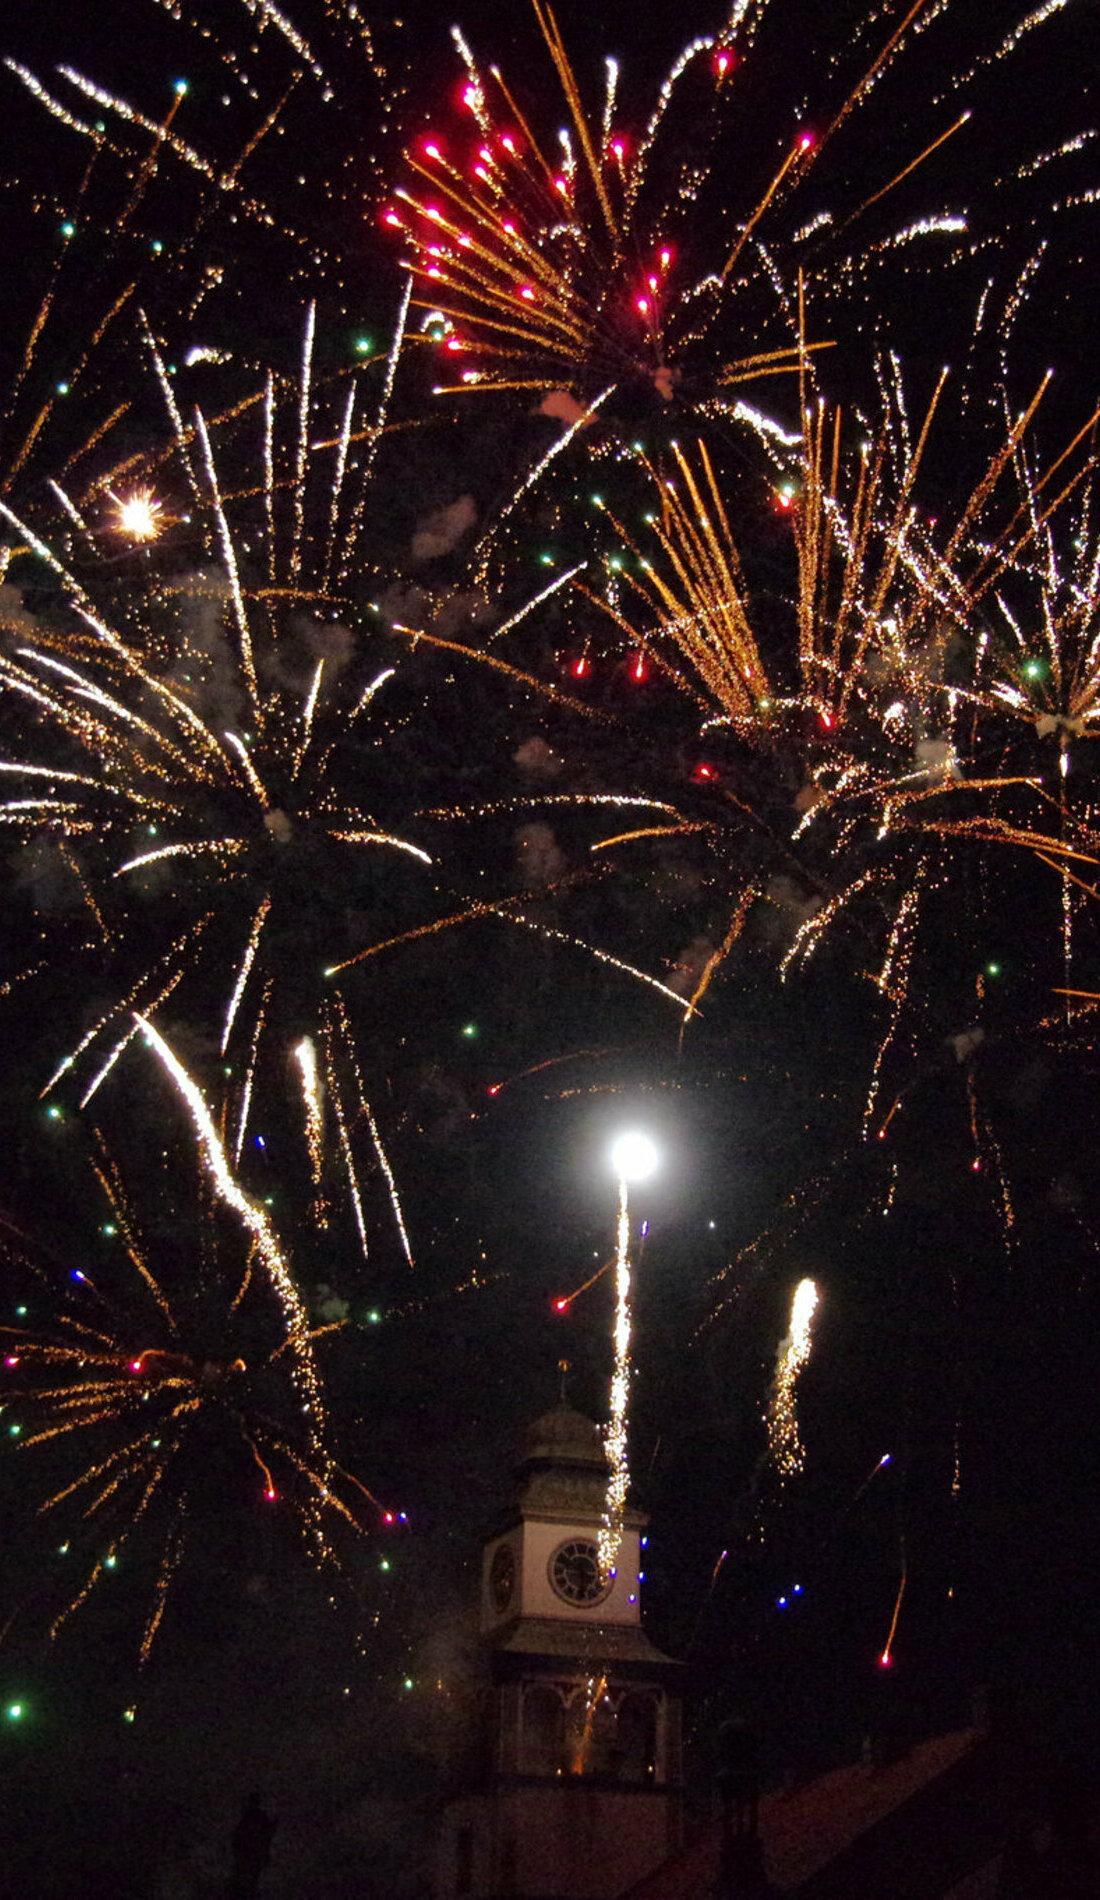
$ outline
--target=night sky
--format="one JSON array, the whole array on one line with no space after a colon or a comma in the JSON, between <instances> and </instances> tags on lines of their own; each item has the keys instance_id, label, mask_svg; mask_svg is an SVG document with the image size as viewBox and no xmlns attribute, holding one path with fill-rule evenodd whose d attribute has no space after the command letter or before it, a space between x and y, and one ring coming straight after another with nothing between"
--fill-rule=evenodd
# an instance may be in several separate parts
<instances>
[{"instance_id":1,"label":"night sky","mask_svg":"<svg viewBox=\"0 0 1100 1900\"><path fill-rule=\"evenodd\" d=\"M213 1433L192 1454L188 1547L148 1666L136 1654L158 1552L140 1543L50 1645L60 1534L36 1509L62 1465L9 1440L18 1392L0 1417L0 1707L26 1710L0 1724L5 1894L205 1893L244 1792L256 1785L283 1822L287 1892L424 1892L420 1843L468 1681L479 1534L507 1494L519 1426L555 1401L564 1357L570 1402L602 1419L611 1367L609 1278L555 1311L613 1252L615 1189L605 1155L616 1128L644 1122L663 1152L633 1211L651 1225L638 1265L631 1435L632 1495L652 1516L643 1606L652 1638L691 1665L690 1773L703 1801L717 1723L735 1709L760 1725L771 1777L851 1759L868 1733L903 1739L968 1721L976 1692L1058 1759L1095 1738L1096 1638L1087 1582L1096 1349L1095 1031L1087 1008L1065 1027L1052 992L1064 982L1059 877L1023 852L945 847L915 1001L889 1083L903 1101L886 1154L860 1127L880 1035L882 912L857 906L801 973L776 978L800 891L761 910L682 1044L669 1002L569 945L485 922L416 942L349 973L344 994L417 1255L408 1269L377 1169L364 1185L372 1252L364 1264L346 1208L321 1229L294 1109L274 1070L253 1114L241 1179L271 1209L314 1323L345 1319L319 1358L341 1462L410 1523L340 1541L337 1583L314 1573L302 1535L258 1496L254 1468ZM164 440L163 414L128 320L117 325L20 461L16 452L44 395L68 378L97 319L130 279L168 352L208 341L227 359L185 370L179 389L214 414L298 363L304 303L318 296L318 365L339 376L364 336L383 349L400 297L399 255L378 222L405 140L453 119L462 78L439 10L415 3L378 31L383 77L352 61L314 3L292 8L335 76L324 110L303 79L252 179L311 235L304 245L229 211L226 196L166 167L123 229L126 163L104 164L80 197L86 147L2 74L0 183L9 238L0 365L10 390L68 218L80 218L31 374L4 408L0 495L45 530L57 513L48 489L118 389L132 404L111 440L121 454ZM729 736L700 741L698 711L657 678L634 684L608 624L565 595L530 622L509 657L597 709L601 723L384 628L465 596L467 544L418 565L412 539L432 512L470 495L481 533L558 430L526 395L434 399L435 358L422 348L399 380L352 588L366 671L399 665L384 724L358 738L348 769L377 822L399 831L415 812L558 792L643 792L705 822L718 810L701 757L730 784L741 767ZM1017 408L1053 367L1040 444L1051 460L1096 404L1090 207L1050 208L1095 186L1093 149L1003 183L1086 127L1100 8L1071 0L1062 15L979 79L972 123L873 216L868 243L932 211L966 208L976 245L953 263L911 245L817 307L836 348L819 372L829 399L871 412L874 351L897 349L917 415L949 361L965 397L928 453L925 488L949 517L982 468L1004 387ZM7 839L1 857L0 979L41 959L41 974L0 998L0 1263L3 1309L48 1306L76 1261L116 1274L92 1167L101 1134L177 1288L214 1273L234 1247L196 1161L188 1123L151 1058L133 1049L85 1116L70 1093L53 1119L38 1094L63 1051L136 975L146 945L123 937L92 967L74 955L83 904L32 841ZM464 903L579 873L562 897L538 892L528 913L664 977L723 934L730 898L700 837L658 842L587 883L592 810L563 808L464 820L447 835L449 889ZM176 127L224 166L300 66L232 0L198 0L179 23L151 0L48 1L0 28L0 48L40 76L67 62L159 118L180 75L191 85ZM861 0L831 8L774 0L754 53L736 137L720 150L689 239L703 259L724 228L725 192L752 203L796 127L835 112L860 51ZM958 0L950 26L920 38L825 157L800 216L831 206L838 224L961 109L937 89L995 39L984 0ZM422 921L420 888L405 864L369 877L303 855L278 957L285 1031L302 1033L319 962ZM714 29L708 10L591 8L563 0L557 14L583 83L595 92L605 51L623 58L622 121L635 123L687 34ZM508 527L493 585L509 612L584 551L591 471L560 469ZM782 627L785 522L747 434L719 421L713 437L767 630ZM767 1457L763 1412L794 1284L810 1273L822 1296L798 1396L805 1471L780 1488ZM526 9L472 1L459 15L474 47L522 80L541 123L558 109ZM156 1019L203 1084L220 1087L217 1029L231 963L211 959ZM600 426L660 453L695 422L624 386ZM7 575L0 651L23 610L47 622L68 611L54 578L22 561ZM798 792L758 758L739 781L770 838ZM101 596L120 616L150 570L125 553L100 571ZM1093 899L1079 905L1072 982L1100 984ZM1014 324L971 335L982 288L1000 313L1043 246ZM4 756L29 756L35 728L11 695L0 700ZM169 579L201 564L183 529L157 558ZM877 1667L902 1575L908 1579L892 1668ZM242 434L227 433L226 463L240 489L253 477ZM244 65L256 100L220 106L224 75ZM610 460L598 479L628 507L622 467ZM531 771L532 741L554 756L553 776ZM588 681L569 673L580 651L601 658ZM197 323L183 312L213 265Z\"/></svg>"}]
</instances>

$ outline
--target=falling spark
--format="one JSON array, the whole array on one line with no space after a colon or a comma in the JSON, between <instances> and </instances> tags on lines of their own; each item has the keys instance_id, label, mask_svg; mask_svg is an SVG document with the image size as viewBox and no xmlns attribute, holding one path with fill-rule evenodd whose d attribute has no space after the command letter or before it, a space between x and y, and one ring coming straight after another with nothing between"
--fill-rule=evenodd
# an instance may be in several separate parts
<instances>
[{"instance_id":1,"label":"falling spark","mask_svg":"<svg viewBox=\"0 0 1100 1900\"><path fill-rule=\"evenodd\" d=\"M819 1299L817 1287L812 1278L804 1278L797 1285L792 1300L788 1333L781 1345L767 1413L768 1440L773 1461L782 1481L799 1473L804 1468L805 1454L799 1433L796 1400L796 1389L799 1377L809 1359L811 1348L811 1324Z\"/></svg>"},{"instance_id":2,"label":"falling spark","mask_svg":"<svg viewBox=\"0 0 1100 1900\"><path fill-rule=\"evenodd\" d=\"M311 1038L306 1036L295 1046L293 1054L300 1073L304 1110L304 1124L314 1195L314 1206L321 1226L327 1225L327 1215L321 1194L323 1164L324 1112L316 1050Z\"/></svg>"},{"instance_id":3,"label":"falling spark","mask_svg":"<svg viewBox=\"0 0 1100 1900\"><path fill-rule=\"evenodd\" d=\"M309 1339L308 1321L298 1288L266 1213L249 1199L235 1179L208 1108L194 1080L156 1028L148 1021L139 1017L143 1035L171 1079L188 1110L212 1185L222 1200L236 1213L255 1242L257 1252L283 1307L288 1336L293 1343L297 1379L311 1424L311 1436L315 1449L320 1450L323 1419L320 1389Z\"/></svg>"},{"instance_id":4,"label":"falling spark","mask_svg":"<svg viewBox=\"0 0 1100 1900\"><path fill-rule=\"evenodd\" d=\"M878 1660L880 1668L890 1668L893 1663L893 1650L902 1604L908 1581L907 1569L903 1567L900 1577L887 1637L882 1651L879 1656Z\"/></svg>"}]
</instances>

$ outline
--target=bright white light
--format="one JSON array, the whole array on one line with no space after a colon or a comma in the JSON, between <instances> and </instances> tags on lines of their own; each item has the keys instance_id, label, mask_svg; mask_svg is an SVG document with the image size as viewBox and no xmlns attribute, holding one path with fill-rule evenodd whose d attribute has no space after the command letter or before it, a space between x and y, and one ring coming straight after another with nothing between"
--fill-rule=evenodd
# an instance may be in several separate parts
<instances>
[{"instance_id":1,"label":"bright white light","mask_svg":"<svg viewBox=\"0 0 1100 1900\"><path fill-rule=\"evenodd\" d=\"M150 488L141 487L124 496L112 496L115 503L115 529L134 542L147 543L157 539L163 529L163 506Z\"/></svg>"},{"instance_id":2,"label":"bright white light","mask_svg":"<svg viewBox=\"0 0 1100 1900\"><path fill-rule=\"evenodd\" d=\"M629 1182L642 1181L654 1172L658 1165L659 1159L657 1148L648 1135L638 1130L629 1130L618 1136L612 1146L610 1157L614 1171L620 1179Z\"/></svg>"}]
</instances>

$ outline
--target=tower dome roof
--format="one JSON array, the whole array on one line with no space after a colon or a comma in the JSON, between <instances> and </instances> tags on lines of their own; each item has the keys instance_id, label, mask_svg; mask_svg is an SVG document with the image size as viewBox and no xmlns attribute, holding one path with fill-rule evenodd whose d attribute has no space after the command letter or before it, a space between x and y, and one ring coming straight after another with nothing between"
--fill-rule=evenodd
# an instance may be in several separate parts
<instances>
[{"instance_id":1,"label":"tower dome roof","mask_svg":"<svg viewBox=\"0 0 1100 1900\"><path fill-rule=\"evenodd\" d=\"M562 1402L523 1428L520 1446L522 1463L525 1468L534 1465L580 1466L607 1471L607 1454L599 1428L595 1422Z\"/></svg>"}]
</instances>

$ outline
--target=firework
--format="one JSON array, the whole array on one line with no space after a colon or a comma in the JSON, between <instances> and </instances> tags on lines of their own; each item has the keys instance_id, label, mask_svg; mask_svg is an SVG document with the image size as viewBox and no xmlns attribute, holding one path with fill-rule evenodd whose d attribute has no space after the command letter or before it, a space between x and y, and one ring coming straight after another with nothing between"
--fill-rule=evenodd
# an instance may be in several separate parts
<instances>
[{"instance_id":1,"label":"firework","mask_svg":"<svg viewBox=\"0 0 1100 1900\"><path fill-rule=\"evenodd\" d=\"M667 402L680 382L684 331L699 331L698 287L678 283L677 241L685 207L696 195L683 168L670 195L681 200L677 216L647 190L654 152L667 113L682 90L703 91L716 111L733 55L712 38L699 37L681 52L660 91L643 137L633 140L616 130L618 62L607 60L605 93L598 115L588 111L553 13L543 0L533 0L536 21L559 84L569 124L553 144L535 133L499 67L482 74L459 31L453 35L469 71L463 99L474 124L449 138L430 133L405 153L410 175L383 216L385 225L402 234L418 284L417 303L454 366L452 386L464 390L516 388L570 392L592 406L566 419L585 422L618 382L645 381ZM757 348L725 367L724 381L792 366L792 351L786 341ZM803 132L743 234L746 239L787 175L807 163L814 139ZM724 290L741 250L737 244L715 281Z\"/></svg>"},{"instance_id":2,"label":"firework","mask_svg":"<svg viewBox=\"0 0 1100 1900\"><path fill-rule=\"evenodd\" d=\"M1049 781L1050 759L1057 759L1057 782L1050 799L1057 812L1057 831L1035 849L1042 862L1059 875L1062 893L1063 992L1067 1019L1072 1013L1074 921L1096 896L1096 864L1100 843L1086 777L1074 767L1100 729L1100 539L1097 529L1095 466L1090 462L1083 472L1068 466L1065 454L1043 472L1023 443L1015 459L1020 491L1019 519L1013 523L1007 562L998 561L970 696L985 729L1001 738L1008 716L1013 736L1001 748L1018 769ZM1064 496L1070 505L1057 510L1050 504Z\"/></svg>"},{"instance_id":3,"label":"firework","mask_svg":"<svg viewBox=\"0 0 1100 1900\"><path fill-rule=\"evenodd\" d=\"M4 761L8 786L22 779L29 796L7 798L2 821L79 859L91 919L103 946L154 947L110 1008L55 1069L46 1090L83 1069L82 1104L88 1103L135 1033L131 1012L150 1013L188 977L224 957L229 974L221 1016L220 1052L239 1079L235 1118L235 1155L245 1139L255 1063L271 1038L286 1053L310 1051L304 1117L310 1169L317 1191L324 1162L326 1099L339 1086L332 1068L335 996L325 991L336 913L330 893L366 887L353 865L361 858L370 883L401 893L384 859L426 874L433 868L433 852L364 809L362 773L352 769L373 704L394 670L347 663L367 639L363 612L327 580L333 546L351 533L363 504L343 432L306 570L305 517L314 507L304 443L315 422L310 403L313 328L310 320L296 404L296 441L287 455L286 514L275 506L279 475L271 383L257 409L269 444L260 518L268 534L256 550L230 520L210 429L200 412L188 429L173 409L177 474L186 471L204 508L203 524L219 560L181 575L152 569L106 605L60 550L6 509L7 518L60 588L62 611L39 638L13 639L0 659L0 692L35 714L49 758ZM134 512L118 525L132 539L161 532L164 512L150 488L127 491ZM304 1036L291 1037L303 974L303 944L315 976ZM350 420L360 391L352 376L341 412ZM384 410L366 428L371 439L382 425Z\"/></svg>"},{"instance_id":4,"label":"firework","mask_svg":"<svg viewBox=\"0 0 1100 1900\"><path fill-rule=\"evenodd\" d=\"M597 1542L600 1573L604 1579L613 1575L620 1548L630 1479L628 1456L628 1423L631 1370L632 1316L632 1271L630 1255L629 1183L645 1179L657 1164L657 1152L647 1135L632 1131L618 1138L612 1150L612 1162L618 1178L618 1205L615 1264L615 1314L612 1333L614 1360L610 1391L609 1418L605 1439L610 1470L604 1515Z\"/></svg>"},{"instance_id":5,"label":"firework","mask_svg":"<svg viewBox=\"0 0 1100 1900\"><path fill-rule=\"evenodd\" d=\"M110 496L115 506L114 525L119 535L128 541L141 545L153 542L163 533L167 524L164 517L164 505L149 486L141 486L123 494Z\"/></svg>"},{"instance_id":6,"label":"firework","mask_svg":"<svg viewBox=\"0 0 1100 1900\"><path fill-rule=\"evenodd\" d=\"M948 9L917 0L890 26L869 6L844 45L822 59L817 21L803 34L792 19L775 65L791 66L791 39L808 63L805 94L814 116L778 111L764 25L791 7L737 7L718 34L695 37L681 50L637 130L625 130L618 60L607 58L602 99L589 104L548 0L531 1L557 97L552 120L542 99L528 111L501 67L481 64L457 27L451 33L467 75L461 93L466 122L428 131L405 149L406 170L382 216L417 278L416 302L449 367L442 391L530 390L544 393L544 410L577 425L617 386L645 388L661 401L755 422L737 387L797 372L806 353L830 347L831 337L799 338L795 286L798 275L819 302L855 302L862 278L923 241L951 244L955 260L970 254L968 216L937 210L886 230L871 220L899 189L965 132L972 109L947 117L933 89L945 74L918 66L917 95L929 115L928 134L883 161L871 191L863 159L852 182L833 162L849 121L919 54L921 37ZM1029 38L1023 29L951 77L947 90L969 97L976 79ZM735 178L744 196L737 208L709 201ZM801 209L827 151L828 157L808 218ZM904 123L914 121L913 85L905 92ZM821 205L821 188L835 192L837 210Z\"/></svg>"},{"instance_id":7,"label":"firework","mask_svg":"<svg viewBox=\"0 0 1100 1900\"><path fill-rule=\"evenodd\" d=\"M942 377L920 421L910 424L900 383L890 390L879 435L848 450L841 416L806 398L800 447L771 496L779 522L789 522L789 606L761 613L748 552L731 532L731 503L706 444L673 448L667 469L639 457L654 497L640 529L633 529L600 497L594 505L606 532L603 590L580 578L573 583L692 710L706 762L694 768L698 815L682 815L716 851L732 887L729 912L690 1000L696 1006L760 909L785 903L793 922L778 968L784 978L856 915L887 919L876 983L889 1009L872 1068L864 1121L868 1129L909 996L923 912L944 887L947 852L1006 848L1055 864L1067 889L1095 858L1095 837L1087 813L1045 789L1042 761L1004 742L1006 709L1067 760L1070 737L1085 733L1096 703L1095 546L1069 504L1091 492L1090 420L1051 464L1033 471L1025 452L1045 385L1007 427L968 494L950 515L933 521L922 501L922 473L946 383ZM1008 595L1039 589L1043 634L1028 644ZM1015 679L996 676L1006 645L990 639L990 613L1009 625L1016 646ZM1068 527L1078 564L1063 578L1051 549ZM1014 504L1009 481L1014 466L1026 471L1025 499Z\"/></svg>"},{"instance_id":8,"label":"firework","mask_svg":"<svg viewBox=\"0 0 1100 1900\"><path fill-rule=\"evenodd\" d=\"M630 1381L630 1352L632 1335L630 1240L627 1180L620 1179L615 1266L615 1316L613 1328L614 1365L610 1391L610 1412L606 1440L610 1472L605 1509L598 1540L598 1554L601 1577L606 1578L613 1574L621 1544L623 1523L629 1484L628 1441L628 1416Z\"/></svg>"},{"instance_id":9,"label":"firework","mask_svg":"<svg viewBox=\"0 0 1100 1900\"><path fill-rule=\"evenodd\" d=\"M889 1628L885 1644L878 1658L879 1668L889 1669L893 1664L893 1650L904 1597L908 1581L908 1574L903 1555L903 1565L891 1616Z\"/></svg>"},{"instance_id":10,"label":"firework","mask_svg":"<svg viewBox=\"0 0 1100 1900\"><path fill-rule=\"evenodd\" d=\"M804 1467L805 1455L799 1432L796 1404L796 1389L799 1378L809 1359L811 1348L811 1325L819 1300L817 1286L811 1278L805 1278L798 1283L792 1298L788 1334L780 1346L775 1377L767 1411L767 1431L771 1456L781 1481L797 1474Z\"/></svg>"},{"instance_id":11,"label":"firework","mask_svg":"<svg viewBox=\"0 0 1100 1900\"><path fill-rule=\"evenodd\" d=\"M310 1330L290 1269L268 1217L236 1184L196 1086L166 1044L151 1029L147 1033L193 1120L204 1170L223 1212L181 1195L182 1170L145 1208L146 1191L135 1195L101 1136L91 1165L104 1209L94 1263L83 1246L73 1250L81 1265L44 1266L21 1247L9 1247L9 1271L31 1285L19 1322L3 1326L4 1415L39 1501L36 1514L60 1545L70 1589L50 1615L49 1634L53 1639L107 1577L137 1559L140 1575L155 1561L155 1580L139 1643L140 1661L147 1661L188 1543L189 1521L212 1481L223 1487L223 1497L278 1510L296 1529L315 1562L340 1568L336 1537L341 1526L357 1532L380 1520L383 1508L333 1460L313 1341L332 1327Z\"/></svg>"},{"instance_id":12,"label":"firework","mask_svg":"<svg viewBox=\"0 0 1100 1900\"><path fill-rule=\"evenodd\" d=\"M75 953L110 964L115 998L45 1076L43 1094L76 1083L87 1107L136 1037L135 1015L150 1017L169 999L210 1012L213 978L234 1166L240 1163L257 1099L257 1068L283 1092L291 1076L317 1218L327 1220L332 1176L342 1174L363 1251L369 1242L361 1171L377 1167L404 1257L413 1264L409 1231L337 978L387 949L476 920L498 920L644 982L680 1009L677 994L624 959L527 912L516 899L472 900L446 876L446 839L456 823L499 807L420 805L424 775L407 775L409 717L432 717L421 665L410 701L402 667L369 662L388 627L344 568L351 565L404 336L405 298L377 397L368 402L355 371L322 384L315 374L316 323L309 309L298 376L279 401L272 377L216 426L199 411L185 423L151 332L145 344L167 405L172 451L156 455L163 482L190 491L188 519L176 518L144 482L120 487L115 470L99 479L103 494L132 497L159 536L152 551L120 576L112 544L95 578L66 546L74 531L68 513L43 532L0 502L23 547L15 573L37 562L57 596L49 614L18 621L0 657L0 693L17 714L33 713L34 753L4 759L0 821L37 850L51 845L80 893L84 936ZM256 453L248 431L260 435L259 479L233 504L224 468ZM368 943L349 918L388 907L393 927ZM567 802L582 810L620 801L581 795ZM100 544L82 532L80 554ZM426 629L414 643L437 643Z\"/></svg>"},{"instance_id":13,"label":"firework","mask_svg":"<svg viewBox=\"0 0 1100 1900\"><path fill-rule=\"evenodd\" d=\"M143 1242L113 1163L102 1161L114 1229L127 1237L121 1272L78 1269L48 1318L11 1329L9 1414L23 1457L70 1461L44 1509L80 1516L82 1577L55 1630L154 1525L160 1541L146 1656L182 1563L206 1444L230 1442L264 1508L284 1506L322 1561L337 1521L359 1522L331 1452L309 1324L290 1260L261 1204L237 1180L260 1106L290 1088L313 1221L330 1227L339 1177L366 1253L369 1169L411 1268L413 1239L374 1105L382 1037L361 966L418 939L477 922L584 954L674 1003L682 1037L727 966L766 943L769 968L786 978L838 944L879 1011L862 1132L887 1141L902 1103L890 1066L927 995L922 954L955 939L958 863L976 861L984 903L999 863L1060 883L1066 1007L1074 926L1100 888L1095 815L1080 766L1100 706L1090 423L1052 464L1032 454L1034 403L1012 418L960 500L932 507L928 482L946 384L913 426L894 363L880 365L885 421L867 425L818 400L816 367L877 276L927 252L955 261L980 252L965 204L912 205L907 181L967 148L968 89L984 56L928 103L918 83L892 115L905 140L830 172L849 121L955 8L952 0L856 9L847 46L790 87L816 119L751 101L776 0L738 0L723 31L685 47L638 134L624 128L618 64L593 105L545 0L533 4L556 93L527 99L454 34L466 74L463 127L414 139L384 218L411 272L387 354L360 333L341 367L311 304L293 377L246 363L234 249L292 290L279 313L324 292L347 311L360 272L363 181L360 84L386 78L370 27L346 0L299 11L246 0L205 28L169 9L226 86L225 149L189 128L185 79L135 103L71 68L15 76L91 159L77 206L59 206L64 261L106 228L104 181L124 190L120 253L82 312L52 285L34 311L0 446L6 579L0 690L9 712L0 825L48 861L75 897L80 942L54 912L17 983L50 961L110 1000L91 1021L51 1015L48 1094L72 1084L83 1107L144 1038L187 1106L215 1216L236 1244L206 1243L184 1267ZM407 342L439 350L441 393L526 389L562 432L519 479L474 549L479 650L430 600L389 608L394 574L370 572L371 487ZM422 687L430 661L449 687L465 660L482 661L517 695L597 725L603 757L576 782L597 785L621 736L630 790L455 803L424 757L449 722ZM665 981L550 918L553 904L675 844L701 865L708 933ZM453 827L542 803L616 808L581 867L517 896L471 880ZM488 606L490 558L511 585L519 522L531 495L595 448L617 498L598 502L591 547L518 605ZM614 1273L608 1496L599 1543L604 1578L616 1563L628 1494L633 1260L627 1168L619 1167L615 1258L554 1307ZM816 1289L800 1284L766 1422L780 1476L802 1469L795 1388L809 1354ZM722 463L728 430L696 442L695 416L743 425L773 471L766 518ZM626 690L671 712L641 768L661 797L639 789L637 730L607 689L602 626ZM218 1092L201 1092L158 1026L172 1002L220 1056ZM648 457L620 429L637 398L647 413L688 412L692 437ZM505 657L565 615L569 691ZM965 1053L972 1168L998 1177L1008 1226L1013 1201ZM1001 67L1064 2L997 24L991 59ZM1064 169L1092 135L1081 134L996 179L996 190ZM1017 273L996 333L1004 345L1041 269L1046 236ZM139 336L153 378L99 372L122 334ZM325 162L291 182L272 154L302 150L301 113ZM166 447L142 448L150 389L169 419ZM617 492L636 478L647 494L641 521ZM775 377L779 415L756 407L757 386ZM904 1566L882 1664L889 1663L905 1586ZM603 1683L591 1678L581 1758ZM180 342L217 313L208 342Z\"/></svg>"},{"instance_id":14,"label":"firework","mask_svg":"<svg viewBox=\"0 0 1100 1900\"><path fill-rule=\"evenodd\" d=\"M60 235L70 245L99 244L89 274L99 273L105 244L117 255L130 296L138 277L158 283L180 311L209 314L220 298L231 304L241 296L234 269L246 249L257 266L293 288L297 300L311 291L341 292L361 266L362 191L378 173L377 150L401 104L402 88L388 73L386 40L400 36L367 20L356 0L327 0L303 22L276 5L240 0L209 20L173 7L176 45L185 70L162 68L156 56L142 58L134 95L121 94L63 58L44 73L6 58L9 93L18 88L59 127L58 140L87 154L79 189L59 213ZM325 153L325 163L288 188L284 154L293 145ZM195 111L196 101L220 96L224 109L214 122ZM147 0L151 17L161 0Z\"/></svg>"}]
</instances>

